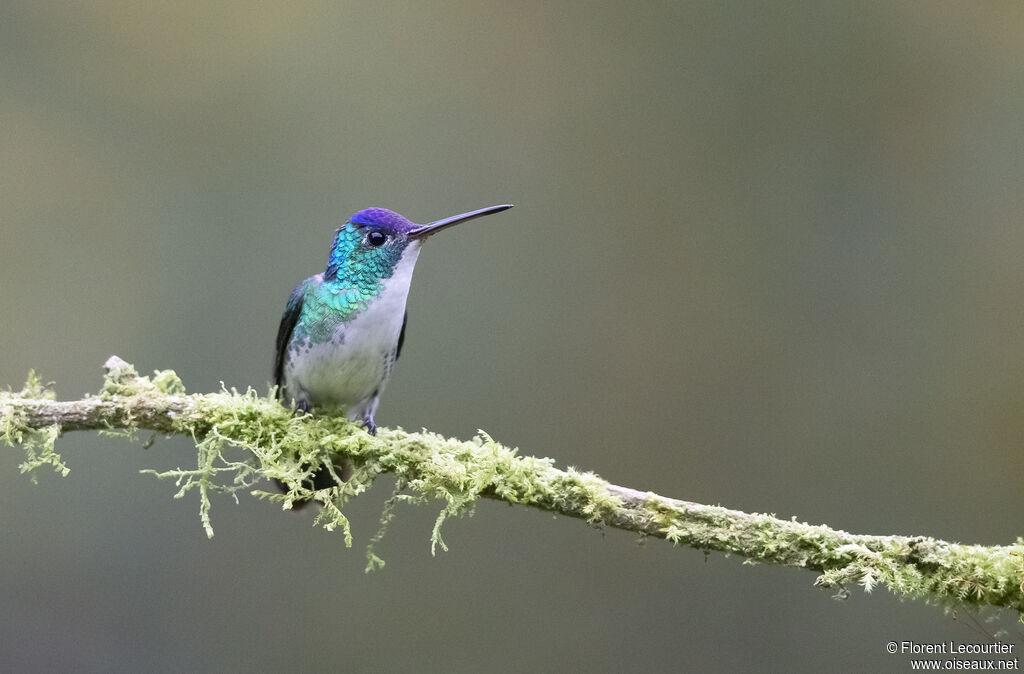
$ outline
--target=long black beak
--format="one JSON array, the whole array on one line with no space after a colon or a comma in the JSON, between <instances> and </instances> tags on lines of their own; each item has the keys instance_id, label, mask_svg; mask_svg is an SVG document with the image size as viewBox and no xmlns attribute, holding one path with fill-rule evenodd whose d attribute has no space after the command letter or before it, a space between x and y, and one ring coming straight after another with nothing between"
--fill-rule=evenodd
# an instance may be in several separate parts
<instances>
[{"instance_id":1,"label":"long black beak","mask_svg":"<svg viewBox=\"0 0 1024 674\"><path fill-rule=\"evenodd\" d=\"M513 204L502 204L479 209L446 218L416 227L408 232L408 236L414 239L428 236L454 225L480 217L504 211L513 207Z\"/></svg>"}]
</instances>

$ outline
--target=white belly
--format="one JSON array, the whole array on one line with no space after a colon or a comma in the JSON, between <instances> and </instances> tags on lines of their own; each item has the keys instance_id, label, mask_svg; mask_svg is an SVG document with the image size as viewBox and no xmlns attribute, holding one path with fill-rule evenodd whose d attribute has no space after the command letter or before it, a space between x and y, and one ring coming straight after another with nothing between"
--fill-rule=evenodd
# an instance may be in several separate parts
<instances>
[{"instance_id":1,"label":"white belly","mask_svg":"<svg viewBox=\"0 0 1024 674\"><path fill-rule=\"evenodd\" d=\"M332 407L342 405L350 408L379 395L391 372L404 312L391 316L376 315L372 305L353 321L341 323L337 326L329 342L302 345L294 354L286 368L285 378L288 391L298 399L303 398L311 405L319 407Z\"/></svg>"}]
</instances>

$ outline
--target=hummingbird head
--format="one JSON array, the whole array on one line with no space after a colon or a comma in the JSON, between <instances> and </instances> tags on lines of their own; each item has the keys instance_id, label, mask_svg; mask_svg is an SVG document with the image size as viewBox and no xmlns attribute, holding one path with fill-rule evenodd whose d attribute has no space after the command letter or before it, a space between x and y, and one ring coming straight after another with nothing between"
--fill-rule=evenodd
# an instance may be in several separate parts
<instances>
[{"instance_id":1,"label":"hummingbird head","mask_svg":"<svg viewBox=\"0 0 1024 674\"><path fill-rule=\"evenodd\" d=\"M469 220L509 209L512 204L503 204L472 211L422 225L414 223L396 212L382 208L370 208L359 211L337 230L324 278L325 282L343 279L364 281L368 279L382 280L391 277L397 265L407 253L417 255L422 242L428 237L444 229Z\"/></svg>"}]
</instances>

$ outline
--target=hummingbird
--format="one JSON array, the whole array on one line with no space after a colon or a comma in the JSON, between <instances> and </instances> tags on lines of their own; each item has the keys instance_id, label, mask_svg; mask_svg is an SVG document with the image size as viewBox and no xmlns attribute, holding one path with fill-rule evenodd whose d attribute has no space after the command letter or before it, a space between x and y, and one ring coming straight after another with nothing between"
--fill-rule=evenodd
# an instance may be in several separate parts
<instances>
[{"instance_id":1,"label":"hummingbird","mask_svg":"<svg viewBox=\"0 0 1024 674\"><path fill-rule=\"evenodd\" d=\"M294 402L295 408L306 412L315 407L327 408L344 406L348 419L360 422L369 433L376 434L375 415L379 400L403 347L407 323L407 298L415 265L425 239L454 225L512 208L512 203L478 209L425 224L417 224L386 208L367 208L356 213L337 229L325 271L300 282L290 295L278 330L273 374L279 397L284 403Z\"/></svg>"}]
</instances>

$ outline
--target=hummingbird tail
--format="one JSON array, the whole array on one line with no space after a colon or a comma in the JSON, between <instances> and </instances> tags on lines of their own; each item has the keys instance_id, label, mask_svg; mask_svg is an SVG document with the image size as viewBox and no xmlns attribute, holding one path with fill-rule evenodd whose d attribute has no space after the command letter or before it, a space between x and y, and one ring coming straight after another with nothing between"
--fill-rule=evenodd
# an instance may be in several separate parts
<instances>
[{"instance_id":1,"label":"hummingbird tail","mask_svg":"<svg viewBox=\"0 0 1024 674\"><path fill-rule=\"evenodd\" d=\"M330 470L325 466L321 466L303 485L314 491L331 488L336 484ZM342 482L346 482L351 478L354 468L350 461L346 460L334 465L335 471ZM311 503L312 499L293 500L292 511L299 511ZM288 493L289 489L281 480L273 479L277 487L282 493Z\"/></svg>"}]
</instances>

